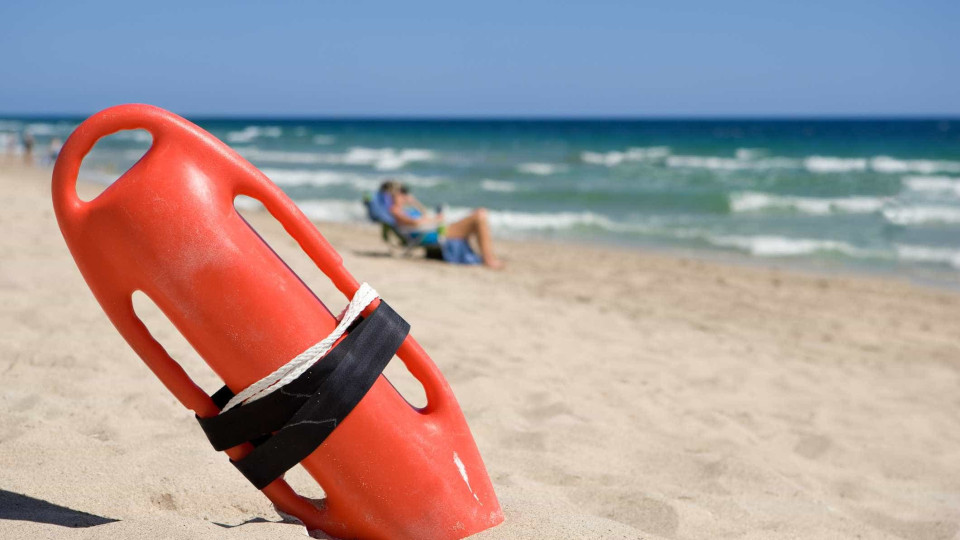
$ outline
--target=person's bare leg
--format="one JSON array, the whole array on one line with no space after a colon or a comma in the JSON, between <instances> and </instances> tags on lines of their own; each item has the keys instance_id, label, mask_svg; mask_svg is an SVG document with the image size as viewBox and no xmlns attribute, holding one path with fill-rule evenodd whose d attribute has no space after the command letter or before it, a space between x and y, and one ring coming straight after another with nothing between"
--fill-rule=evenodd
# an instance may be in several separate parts
<instances>
[{"instance_id":1,"label":"person's bare leg","mask_svg":"<svg viewBox=\"0 0 960 540\"><path fill-rule=\"evenodd\" d=\"M491 268L498 269L503 268L503 263L496 256L493 251L493 243L486 211L484 208L479 208L465 218L449 225L448 224L446 236L450 238L456 238L469 239L470 235L476 235L481 257L485 265Z\"/></svg>"},{"instance_id":2,"label":"person's bare leg","mask_svg":"<svg viewBox=\"0 0 960 540\"><path fill-rule=\"evenodd\" d=\"M493 249L493 241L486 210L485 208L480 208L475 212L477 224L477 230L476 228L478 242L485 265L492 268L499 269L503 267L503 263L495 255Z\"/></svg>"},{"instance_id":3,"label":"person's bare leg","mask_svg":"<svg viewBox=\"0 0 960 540\"><path fill-rule=\"evenodd\" d=\"M476 217L475 213L472 213L464 218L453 223L447 225L446 235L448 238L461 239L468 239L470 235L474 233L476 229Z\"/></svg>"}]
</instances>

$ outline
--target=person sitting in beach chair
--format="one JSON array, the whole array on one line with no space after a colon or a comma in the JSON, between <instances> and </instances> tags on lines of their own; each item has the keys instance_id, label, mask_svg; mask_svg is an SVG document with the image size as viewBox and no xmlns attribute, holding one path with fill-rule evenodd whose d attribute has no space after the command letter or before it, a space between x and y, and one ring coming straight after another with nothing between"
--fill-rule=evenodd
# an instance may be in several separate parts
<instances>
[{"instance_id":1,"label":"person sitting in beach chair","mask_svg":"<svg viewBox=\"0 0 960 540\"><path fill-rule=\"evenodd\" d=\"M391 253L399 252L402 256L409 256L415 251L422 247L425 251L425 257L433 259L443 259L438 236L434 227L432 235L418 235L416 239L406 230L400 228L396 220L391 213L394 202L393 187L392 182L388 181L383 183L373 197L365 196L364 201L369 219L382 225L381 235L384 242L389 246Z\"/></svg>"},{"instance_id":2,"label":"person sitting in beach chair","mask_svg":"<svg viewBox=\"0 0 960 540\"><path fill-rule=\"evenodd\" d=\"M427 215L424 207L410 192L409 188L393 181L387 181L381 187L374 199L380 203L367 206L372 218L383 223L392 223L397 235L406 242L426 245L439 244L442 259L448 262L458 264L475 264L482 263L489 268L500 269L504 265L494 254L492 237L486 211L482 208L476 209L468 216L456 222L444 226L442 213L432 216ZM480 251L479 258L470 245L470 238L475 239ZM387 210L388 216L379 215L383 209Z\"/></svg>"}]
</instances>

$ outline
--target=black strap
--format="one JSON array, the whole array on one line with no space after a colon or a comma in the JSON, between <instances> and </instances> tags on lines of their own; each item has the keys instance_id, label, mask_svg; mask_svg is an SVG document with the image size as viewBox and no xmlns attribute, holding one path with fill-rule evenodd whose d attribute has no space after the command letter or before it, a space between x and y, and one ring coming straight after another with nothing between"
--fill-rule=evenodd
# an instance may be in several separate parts
<instances>
[{"instance_id":1,"label":"black strap","mask_svg":"<svg viewBox=\"0 0 960 540\"><path fill-rule=\"evenodd\" d=\"M382 300L377 309L360 323L332 350L322 359L291 383L261 399L235 407L217 416L197 419L215 448L223 450L248 441L260 444L244 458L232 463L260 490L313 452L347 416L367 393L402 343L409 331L409 324ZM234 395L225 387L212 396L216 404L222 407Z\"/></svg>"}]
</instances>

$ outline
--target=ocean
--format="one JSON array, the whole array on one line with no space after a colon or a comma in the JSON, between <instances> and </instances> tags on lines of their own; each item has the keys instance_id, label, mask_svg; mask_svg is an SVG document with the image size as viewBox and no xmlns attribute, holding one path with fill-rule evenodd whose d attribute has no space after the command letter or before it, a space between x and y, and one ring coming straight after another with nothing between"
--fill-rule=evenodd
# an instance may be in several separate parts
<instances>
[{"instance_id":1,"label":"ocean","mask_svg":"<svg viewBox=\"0 0 960 540\"><path fill-rule=\"evenodd\" d=\"M926 279L957 281L960 276L960 119L892 120L415 120L215 119L191 118L251 161L291 196L311 219L359 223L366 219L360 198L389 177L408 184L423 203L444 206L452 218L478 206L487 207L496 234L502 237L537 238L737 256L792 265L891 272ZM102 182L112 181L149 147L149 134L131 130L103 139L84 163L82 177ZM0 133L16 134L30 130L42 155L51 137L65 138L81 118L0 118Z\"/></svg>"}]
</instances>

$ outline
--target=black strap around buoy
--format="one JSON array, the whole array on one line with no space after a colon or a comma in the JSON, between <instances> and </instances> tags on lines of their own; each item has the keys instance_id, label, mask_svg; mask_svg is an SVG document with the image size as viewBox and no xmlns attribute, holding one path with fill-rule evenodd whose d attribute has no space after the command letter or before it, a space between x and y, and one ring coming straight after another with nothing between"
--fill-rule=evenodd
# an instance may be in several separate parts
<instances>
[{"instance_id":1,"label":"black strap around buoy","mask_svg":"<svg viewBox=\"0 0 960 540\"><path fill-rule=\"evenodd\" d=\"M255 487L262 489L313 452L347 416L367 393L409 333L409 324L382 300L374 312L356 325L337 346L295 380L261 399L237 406L216 416L197 419L215 450L224 450L245 442L254 442L255 449L240 461L231 461ZM226 386L211 396L221 409L234 395Z\"/></svg>"}]
</instances>

